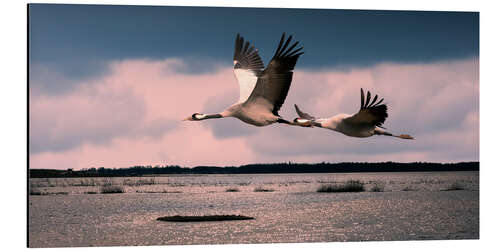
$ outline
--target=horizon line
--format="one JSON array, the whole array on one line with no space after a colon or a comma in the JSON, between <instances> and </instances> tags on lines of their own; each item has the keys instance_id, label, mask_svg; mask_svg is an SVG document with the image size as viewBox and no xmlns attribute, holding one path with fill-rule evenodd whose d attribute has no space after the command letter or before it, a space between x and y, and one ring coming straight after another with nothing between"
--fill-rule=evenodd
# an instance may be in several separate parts
<instances>
[{"instance_id":1,"label":"horizon line","mask_svg":"<svg viewBox=\"0 0 500 250\"><path fill-rule=\"evenodd\" d=\"M133 165L126 167L102 167L104 166L97 167L93 167L77 169L69 168L64 169L54 168L31 168L28 166L29 170L55 170L66 171L70 169L74 171L79 171L93 169L102 169L100 168L109 169L128 169L136 167L164 168L173 167L177 167L189 169L193 169L199 167L204 167L227 168L233 167L237 168L245 166L256 165L276 165L280 164L297 165L309 165L332 164L385 164L389 163L404 164L439 164L444 165L449 164L480 163L480 161L475 161L470 161L446 162L432 162L424 161L402 162L391 161L379 162L358 162L354 161L348 162L349 161L339 162L325 162L327 161L310 163L302 162L285 162L263 163L253 163L238 165L199 165L190 167L177 164L170 164L162 165L158 164L152 165Z\"/></svg>"}]
</instances>

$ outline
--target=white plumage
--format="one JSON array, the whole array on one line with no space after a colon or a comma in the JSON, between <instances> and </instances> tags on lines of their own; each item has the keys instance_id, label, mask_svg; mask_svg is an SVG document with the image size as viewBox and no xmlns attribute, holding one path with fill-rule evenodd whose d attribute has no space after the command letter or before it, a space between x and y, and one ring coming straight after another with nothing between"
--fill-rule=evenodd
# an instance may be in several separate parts
<instances>
[{"instance_id":1,"label":"white plumage","mask_svg":"<svg viewBox=\"0 0 500 250\"><path fill-rule=\"evenodd\" d=\"M257 82L258 78L255 72L251 70L247 70L239 68L240 69L234 69L234 73L239 85L239 91L240 95L238 100L237 103L244 103L248 98L254 89Z\"/></svg>"}]
</instances>

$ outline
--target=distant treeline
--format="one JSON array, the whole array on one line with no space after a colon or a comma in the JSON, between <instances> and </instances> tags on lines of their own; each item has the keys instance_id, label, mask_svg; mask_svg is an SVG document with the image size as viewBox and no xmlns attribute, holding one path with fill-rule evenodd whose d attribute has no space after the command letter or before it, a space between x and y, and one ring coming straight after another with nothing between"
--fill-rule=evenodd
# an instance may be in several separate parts
<instances>
[{"instance_id":1,"label":"distant treeline","mask_svg":"<svg viewBox=\"0 0 500 250\"><path fill-rule=\"evenodd\" d=\"M412 163L383 162L377 163L357 163L353 162L337 163L323 163L310 164L302 163L284 163L262 164L255 164L243 165L238 167L232 166L223 167L209 166L199 166L191 168L176 166L135 166L127 168L94 168L78 170L32 169L29 170L30 178L76 177L116 177L135 176L154 175L177 174L268 174L275 173L342 173L365 172L411 172L444 171L479 171L479 162L441 163L416 162Z\"/></svg>"}]
</instances>

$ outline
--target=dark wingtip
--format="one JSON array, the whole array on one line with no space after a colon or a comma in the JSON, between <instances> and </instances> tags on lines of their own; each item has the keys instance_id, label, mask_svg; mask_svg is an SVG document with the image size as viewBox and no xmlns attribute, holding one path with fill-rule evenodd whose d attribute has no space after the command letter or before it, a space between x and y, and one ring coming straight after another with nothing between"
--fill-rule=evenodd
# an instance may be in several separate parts
<instances>
[{"instance_id":1,"label":"dark wingtip","mask_svg":"<svg viewBox=\"0 0 500 250\"><path fill-rule=\"evenodd\" d=\"M237 33L236 40L235 38L236 43L238 43L242 42L243 38L240 34L241 33Z\"/></svg>"},{"instance_id":2,"label":"dark wingtip","mask_svg":"<svg viewBox=\"0 0 500 250\"><path fill-rule=\"evenodd\" d=\"M250 42L248 41L247 40L244 44L242 51L243 53L247 53L248 49L250 45Z\"/></svg>"},{"instance_id":3,"label":"dark wingtip","mask_svg":"<svg viewBox=\"0 0 500 250\"><path fill-rule=\"evenodd\" d=\"M375 103L378 97L378 95L375 95L374 99L372 101L368 106L375 106L373 104Z\"/></svg>"},{"instance_id":4,"label":"dark wingtip","mask_svg":"<svg viewBox=\"0 0 500 250\"><path fill-rule=\"evenodd\" d=\"M280 40L278 47L274 55L273 54L273 58L279 56L279 54L282 49L283 44L285 37L285 33L283 33Z\"/></svg>"},{"instance_id":5,"label":"dark wingtip","mask_svg":"<svg viewBox=\"0 0 500 250\"><path fill-rule=\"evenodd\" d=\"M280 39L280 45L282 45L284 41L286 35L284 31Z\"/></svg>"},{"instance_id":6,"label":"dark wingtip","mask_svg":"<svg viewBox=\"0 0 500 250\"><path fill-rule=\"evenodd\" d=\"M293 44L283 53L285 56L289 54L289 52L293 50L299 43L297 40L294 44Z\"/></svg>"},{"instance_id":7,"label":"dark wingtip","mask_svg":"<svg viewBox=\"0 0 500 250\"><path fill-rule=\"evenodd\" d=\"M361 89L361 108L364 108L364 92L362 88Z\"/></svg>"},{"instance_id":8,"label":"dark wingtip","mask_svg":"<svg viewBox=\"0 0 500 250\"><path fill-rule=\"evenodd\" d=\"M374 106L378 106L380 104L384 101L384 98L383 98L377 102Z\"/></svg>"},{"instance_id":9,"label":"dark wingtip","mask_svg":"<svg viewBox=\"0 0 500 250\"><path fill-rule=\"evenodd\" d=\"M303 52L301 50L303 49L303 47L299 47L301 48L296 49L292 52L289 53L290 56L302 55L301 54L295 54L300 51L301 52L302 52L303 55Z\"/></svg>"}]
</instances>

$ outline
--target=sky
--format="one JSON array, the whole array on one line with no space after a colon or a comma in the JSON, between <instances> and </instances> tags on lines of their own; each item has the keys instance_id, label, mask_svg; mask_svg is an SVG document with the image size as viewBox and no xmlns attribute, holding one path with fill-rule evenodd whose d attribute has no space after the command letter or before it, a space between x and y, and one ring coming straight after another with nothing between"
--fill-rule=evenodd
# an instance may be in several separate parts
<instances>
[{"instance_id":1,"label":"sky","mask_svg":"<svg viewBox=\"0 0 500 250\"><path fill-rule=\"evenodd\" d=\"M298 9L216 8L31 4L29 8L29 157L31 168L56 168L127 167L135 165L179 165L183 166L212 165L222 166L274 162L342 162L419 161L442 162L479 161L479 14L475 12L376 11ZM320 117L329 117L339 113L355 113L359 108L359 89L363 88L384 98L387 102L389 116L384 125L390 132L410 134L417 139L412 141L387 137L353 138L325 129L290 127L278 124L262 127L254 127L233 118L188 122L180 121L195 112L212 113L221 112L238 99L238 86L232 71L232 59L235 35L239 33L259 49L260 55L266 65L274 53L282 32L293 35L304 47L305 54L298 60L289 94L279 113L286 119L296 118L292 104L298 104L304 111Z\"/></svg>"}]
</instances>

